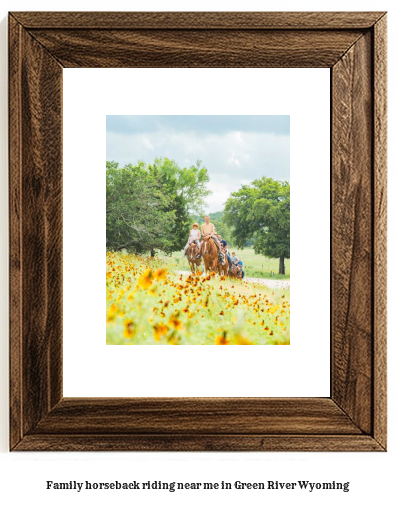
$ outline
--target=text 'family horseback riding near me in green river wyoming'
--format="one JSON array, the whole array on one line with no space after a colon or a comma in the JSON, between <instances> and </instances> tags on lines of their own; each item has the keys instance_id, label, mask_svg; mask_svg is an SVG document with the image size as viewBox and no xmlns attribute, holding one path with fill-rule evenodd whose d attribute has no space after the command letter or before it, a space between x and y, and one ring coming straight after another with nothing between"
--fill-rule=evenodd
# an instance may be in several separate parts
<instances>
[{"instance_id":1,"label":"text 'family horseback riding near me in green river wyoming'","mask_svg":"<svg viewBox=\"0 0 397 507\"><path fill-rule=\"evenodd\" d=\"M106 343L110 345L290 345L290 117L285 115L165 116L107 116L106 194Z\"/></svg>"}]
</instances>

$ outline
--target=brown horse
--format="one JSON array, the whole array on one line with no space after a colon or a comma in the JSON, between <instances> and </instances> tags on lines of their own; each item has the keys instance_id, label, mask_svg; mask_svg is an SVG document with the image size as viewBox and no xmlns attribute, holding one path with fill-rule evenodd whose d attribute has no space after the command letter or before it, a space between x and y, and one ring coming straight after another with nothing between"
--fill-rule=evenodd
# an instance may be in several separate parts
<instances>
[{"instance_id":1,"label":"brown horse","mask_svg":"<svg viewBox=\"0 0 397 507\"><path fill-rule=\"evenodd\" d=\"M195 274L201 264L201 258L197 258L197 256L199 252L199 248L196 243L192 242L189 246L186 251L186 256L188 260L192 273Z\"/></svg>"},{"instance_id":2,"label":"brown horse","mask_svg":"<svg viewBox=\"0 0 397 507\"><path fill-rule=\"evenodd\" d=\"M213 239L209 235L203 238L201 247L201 251L204 262L204 264L206 275L210 271L216 271L217 267L218 259L218 250Z\"/></svg>"},{"instance_id":3,"label":"brown horse","mask_svg":"<svg viewBox=\"0 0 397 507\"><path fill-rule=\"evenodd\" d=\"M242 271L241 266L236 266L238 265L234 264L233 265L229 272L229 275L231 278L242 279Z\"/></svg>"},{"instance_id":4,"label":"brown horse","mask_svg":"<svg viewBox=\"0 0 397 507\"><path fill-rule=\"evenodd\" d=\"M218 261L217 264L217 271L221 277L222 276L224 275L227 276L229 269L229 265L226 253L223 248L222 250L224 254L225 264L222 264L222 263Z\"/></svg>"}]
</instances>

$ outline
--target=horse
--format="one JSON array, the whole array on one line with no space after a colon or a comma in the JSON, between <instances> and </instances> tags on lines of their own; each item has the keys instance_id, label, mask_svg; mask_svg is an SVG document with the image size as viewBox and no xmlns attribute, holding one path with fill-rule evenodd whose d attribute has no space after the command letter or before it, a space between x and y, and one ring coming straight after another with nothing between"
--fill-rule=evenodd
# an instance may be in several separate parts
<instances>
[{"instance_id":1,"label":"horse","mask_svg":"<svg viewBox=\"0 0 397 507\"><path fill-rule=\"evenodd\" d=\"M215 272L217 268L218 258L218 250L213 239L209 235L203 238L201 247L201 251L204 262L204 264L206 275L210 270Z\"/></svg>"},{"instance_id":2,"label":"horse","mask_svg":"<svg viewBox=\"0 0 397 507\"><path fill-rule=\"evenodd\" d=\"M218 261L217 264L217 270L220 276L224 276L223 275L227 276L229 270L229 266L228 259L226 253L224 249L222 249L224 256L225 264L222 264L222 263Z\"/></svg>"},{"instance_id":3,"label":"horse","mask_svg":"<svg viewBox=\"0 0 397 507\"><path fill-rule=\"evenodd\" d=\"M231 270L229 271L229 275L231 278L242 279L242 267L235 264L233 264Z\"/></svg>"},{"instance_id":4,"label":"horse","mask_svg":"<svg viewBox=\"0 0 397 507\"><path fill-rule=\"evenodd\" d=\"M196 243L192 242L188 247L186 251L186 256L188 260L192 273L195 274L201 264L201 258L197 258L198 252L199 254L199 248Z\"/></svg>"}]
</instances>

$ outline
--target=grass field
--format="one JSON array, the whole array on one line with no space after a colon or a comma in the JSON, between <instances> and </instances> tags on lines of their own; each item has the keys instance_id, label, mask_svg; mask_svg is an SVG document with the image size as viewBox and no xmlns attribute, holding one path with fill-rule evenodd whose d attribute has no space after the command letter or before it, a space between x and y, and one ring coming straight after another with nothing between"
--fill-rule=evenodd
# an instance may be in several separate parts
<instances>
[{"instance_id":1,"label":"grass field","mask_svg":"<svg viewBox=\"0 0 397 507\"><path fill-rule=\"evenodd\" d=\"M195 276L177 274L182 267L169 257L164 261L160 258L139 257L131 254L106 252L107 272L106 276L107 292L107 344L114 345L122 344L131 345L252 345L256 344L289 345L290 293L285 289L269 289L264 286L217 276Z\"/></svg>"},{"instance_id":2,"label":"grass field","mask_svg":"<svg viewBox=\"0 0 397 507\"><path fill-rule=\"evenodd\" d=\"M230 254L233 250L239 258L240 256L243 263L246 276L250 277L261 278L290 279L290 259L285 260L286 275L278 275L279 261L278 259L270 259L260 255L256 255L253 248L245 248L242 250L230 249ZM183 251L179 252L175 252L172 257L179 265L179 270L190 270L186 257L182 257ZM272 277L272 270L274 274Z\"/></svg>"}]
</instances>

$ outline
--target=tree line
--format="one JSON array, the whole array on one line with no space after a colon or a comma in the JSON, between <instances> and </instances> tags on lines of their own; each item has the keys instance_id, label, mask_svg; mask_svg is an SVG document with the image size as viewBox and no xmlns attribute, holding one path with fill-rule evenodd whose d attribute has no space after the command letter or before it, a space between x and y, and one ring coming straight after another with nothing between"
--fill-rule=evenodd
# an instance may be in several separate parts
<instances>
[{"instance_id":1,"label":"tree line","mask_svg":"<svg viewBox=\"0 0 397 507\"><path fill-rule=\"evenodd\" d=\"M202 222L205 199L210 193L206 186L209 181L208 172L200 160L188 168L182 168L174 161L164 158L157 158L152 165L141 162L120 167L117 162L111 161L106 162L106 245L108 249L117 250L126 249L131 252L141 254L149 251L153 257L157 250L169 254L182 249L186 243L191 227L192 221ZM213 215L210 220L215 224L217 232L240 248L252 243L256 253L279 259L279 274L285 274L285 259L290 257L290 186L288 182L282 182L266 177L262 177L232 193L226 202L224 210Z\"/></svg>"},{"instance_id":2,"label":"tree line","mask_svg":"<svg viewBox=\"0 0 397 507\"><path fill-rule=\"evenodd\" d=\"M116 161L106 161L106 247L118 251L124 248L135 253L142 253L150 251L153 257L156 251L168 253L182 249L186 242L191 225L191 214L201 212L206 198L209 194L206 185L209 179L207 170L200 161L187 168L182 168L174 161L160 158L155 160L153 164L147 164L140 162L135 165L129 164L121 168Z\"/></svg>"},{"instance_id":3,"label":"tree line","mask_svg":"<svg viewBox=\"0 0 397 507\"><path fill-rule=\"evenodd\" d=\"M290 257L290 183L277 181L271 178L263 177L254 181L249 185L243 185L241 189L233 193L226 202L222 218L225 223L232 228L232 234L237 246L242 248L249 237L253 239L253 245L255 253L279 259L279 274L285 274L285 259Z\"/></svg>"}]
</instances>

